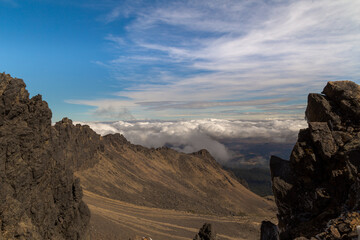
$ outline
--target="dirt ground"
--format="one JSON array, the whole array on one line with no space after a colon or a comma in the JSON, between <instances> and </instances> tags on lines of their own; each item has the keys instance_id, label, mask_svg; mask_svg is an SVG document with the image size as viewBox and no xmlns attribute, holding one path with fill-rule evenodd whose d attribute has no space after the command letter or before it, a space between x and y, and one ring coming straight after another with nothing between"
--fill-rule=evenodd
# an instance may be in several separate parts
<instances>
[{"instance_id":1,"label":"dirt ground","mask_svg":"<svg viewBox=\"0 0 360 240\"><path fill-rule=\"evenodd\" d=\"M222 217L218 216L194 214L182 211L168 210L139 206L100 196L92 193L88 191L84 191L84 199L91 211L91 221L90 232L92 240L118 240L140 239L143 237L150 237L154 240L185 239L192 239L205 222L211 223L218 236L219 240L259 239L260 231L260 224L264 217L248 216L232 216ZM270 218L266 220L275 220Z\"/></svg>"}]
</instances>

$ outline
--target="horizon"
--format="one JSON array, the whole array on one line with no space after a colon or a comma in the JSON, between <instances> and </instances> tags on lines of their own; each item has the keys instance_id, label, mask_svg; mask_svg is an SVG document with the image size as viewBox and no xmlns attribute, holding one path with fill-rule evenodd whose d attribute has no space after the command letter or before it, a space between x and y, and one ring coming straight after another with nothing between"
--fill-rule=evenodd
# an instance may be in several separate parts
<instances>
[{"instance_id":1,"label":"horizon","mask_svg":"<svg viewBox=\"0 0 360 240\"><path fill-rule=\"evenodd\" d=\"M75 121L180 121L207 119L248 120L303 120L307 93L312 92L321 92L327 81L350 80L359 84L360 64L360 16L356 10L360 8L360 2L352 1L331 2L325 1L220 1L158 1L154 2L136 1L67 1L56 2L45 0L30 1L0 0L0 71L25 80L31 95L42 94L53 112L53 123L66 116Z\"/></svg>"}]
</instances>

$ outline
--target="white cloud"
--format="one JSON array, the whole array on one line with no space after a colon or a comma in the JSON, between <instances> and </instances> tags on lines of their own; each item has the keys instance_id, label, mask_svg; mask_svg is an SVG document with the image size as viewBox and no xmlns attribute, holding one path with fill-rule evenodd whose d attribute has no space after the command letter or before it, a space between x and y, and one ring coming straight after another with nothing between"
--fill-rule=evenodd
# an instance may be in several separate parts
<instances>
[{"instance_id":1,"label":"white cloud","mask_svg":"<svg viewBox=\"0 0 360 240\"><path fill-rule=\"evenodd\" d=\"M114 122L81 122L81 124L88 124L93 130L102 135L113 133L122 133L130 142L148 147L160 147L166 145L171 145L174 149L185 152L194 152L204 148L206 149L219 161L225 162L232 158L232 153L222 144L222 140L237 139L253 139L262 142L273 142L278 143L295 142L299 129L307 127L305 120L279 120L257 121L233 121L218 119L205 119L201 120L177 121L138 121L126 122L122 121Z\"/></svg>"},{"instance_id":2,"label":"white cloud","mask_svg":"<svg viewBox=\"0 0 360 240\"><path fill-rule=\"evenodd\" d=\"M188 108L189 112L179 112L180 117L186 114L195 118L203 116L203 112L195 111L195 108L212 108L215 114L220 109L229 111L230 103L243 102L266 98L273 101L290 98L298 104L305 104L307 92L320 92L328 81L345 79L359 82L360 76L360 1L347 0L339 1L318 0L290 1L235 1L229 0L185 1L160 1L156 4L145 4L141 0L133 4L129 0L123 5L115 4L107 16L110 22L125 18L131 14L132 18L126 25L125 32L109 34L106 38L121 49L114 58L104 63L114 77L126 86L115 94L128 99L127 106L137 119L144 117L159 118L166 113L151 113L148 106L155 102L162 108ZM261 109L255 105L242 111L254 112ZM177 118L176 112L167 111L167 117ZM92 100L92 105L101 108L100 100ZM233 104L233 110L239 110L239 104ZM118 100L117 107L124 102ZM71 101L80 104L85 101ZM290 100L287 105L295 105ZM299 112L298 117L303 115Z\"/></svg>"},{"instance_id":3,"label":"white cloud","mask_svg":"<svg viewBox=\"0 0 360 240\"><path fill-rule=\"evenodd\" d=\"M176 109L198 109L218 107L231 106L249 106L264 105L276 103L286 102L291 100L292 99L285 98L281 98L279 99L261 99L245 101L236 101L214 102L181 102L171 101L167 102L163 101L159 102L142 102L136 103L151 109L156 109L161 110L173 108Z\"/></svg>"}]
</instances>

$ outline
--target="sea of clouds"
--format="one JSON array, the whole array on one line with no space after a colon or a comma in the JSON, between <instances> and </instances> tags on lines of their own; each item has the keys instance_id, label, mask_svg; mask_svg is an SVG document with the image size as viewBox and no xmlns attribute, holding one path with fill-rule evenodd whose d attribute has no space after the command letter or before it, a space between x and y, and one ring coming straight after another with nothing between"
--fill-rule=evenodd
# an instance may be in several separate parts
<instances>
[{"instance_id":1,"label":"sea of clouds","mask_svg":"<svg viewBox=\"0 0 360 240\"><path fill-rule=\"evenodd\" d=\"M222 142L225 140L253 139L259 142L265 142L280 143L295 142L299 129L308 127L304 120L273 120L253 121L235 120L235 121L219 119L204 119L202 120L161 121L131 121L101 122L77 122L77 123L89 125L93 130L102 135L117 133L122 134L132 143L155 148L163 146L170 146L177 150L188 153L197 151L201 149L207 149L219 162L226 162L232 158L232 153Z\"/></svg>"}]
</instances>

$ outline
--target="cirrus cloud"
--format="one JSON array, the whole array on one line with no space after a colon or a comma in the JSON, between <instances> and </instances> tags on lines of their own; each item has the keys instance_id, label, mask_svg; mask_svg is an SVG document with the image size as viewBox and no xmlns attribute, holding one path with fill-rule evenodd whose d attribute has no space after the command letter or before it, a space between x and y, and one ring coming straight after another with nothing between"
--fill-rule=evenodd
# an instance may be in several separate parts
<instances>
[{"instance_id":1,"label":"cirrus cloud","mask_svg":"<svg viewBox=\"0 0 360 240\"><path fill-rule=\"evenodd\" d=\"M320 92L326 81L345 79L358 81L360 74L360 28L359 1L346 0L342 1L311 0L299 1L238 1L232 0L218 1L212 0L196 1L178 0L152 2L140 1L108 2L108 14L104 16L104 22L110 25L121 21L124 25L123 29L109 33L105 38L112 46L114 58L100 64L107 68L113 77L121 83L121 89L114 89L113 94L128 99L127 105L131 105L130 110L136 119L168 117L175 119L185 115L191 118L213 117L224 111L252 112L255 118L259 111L268 111L255 104L244 107L234 103L267 99L292 99L282 105L304 105L307 92ZM285 115L286 106L282 106L283 112L272 112L273 116ZM196 111L200 108L206 109L213 114L207 114L203 111ZM297 117L302 117L302 111L297 111ZM82 100L71 102L81 104ZM101 100L93 99L93 103L98 106L95 102ZM178 113L168 109L178 109Z\"/></svg>"}]
</instances>

